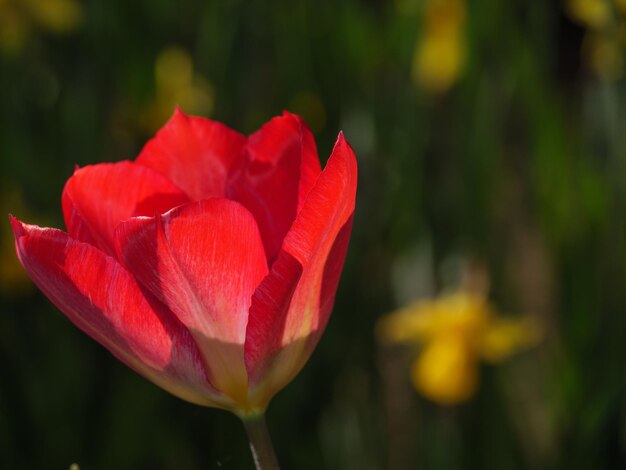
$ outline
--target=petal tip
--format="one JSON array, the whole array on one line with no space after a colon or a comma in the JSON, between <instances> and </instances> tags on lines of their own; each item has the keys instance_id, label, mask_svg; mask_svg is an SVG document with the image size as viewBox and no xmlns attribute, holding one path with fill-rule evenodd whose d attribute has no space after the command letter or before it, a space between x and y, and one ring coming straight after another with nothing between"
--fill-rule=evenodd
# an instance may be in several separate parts
<instances>
[{"instance_id":1,"label":"petal tip","mask_svg":"<svg viewBox=\"0 0 626 470\"><path fill-rule=\"evenodd\" d=\"M340 131L336 140L335 144L333 148L333 154L337 151L341 151L342 152L347 150L350 154L354 155L354 150L351 145L346 138L343 131Z\"/></svg>"},{"instance_id":2,"label":"petal tip","mask_svg":"<svg viewBox=\"0 0 626 470\"><path fill-rule=\"evenodd\" d=\"M25 225L19 220L14 216L11 214L9 214L9 221L10 221L13 232L16 239L26 234L27 232Z\"/></svg>"},{"instance_id":3,"label":"petal tip","mask_svg":"<svg viewBox=\"0 0 626 470\"><path fill-rule=\"evenodd\" d=\"M347 152L347 154L351 156L356 165L356 155L352 146L346 138L343 132L344 131L340 131L332 151L331 155L336 152L343 153Z\"/></svg>"},{"instance_id":4,"label":"petal tip","mask_svg":"<svg viewBox=\"0 0 626 470\"><path fill-rule=\"evenodd\" d=\"M282 114L280 116L276 116L271 119L264 126L273 122L287 123L290 121L301 128L304 127L308 129L308 126L305 120L300 115L293 113L288 110L282 110Z\"/></svg>"},{"instance_id":5,"label":"petal tip","mask_svg":"<svg viewBox=\"0 0 626 470\"><path fill-rule=\"evenodd\" d=\"M290 119L292 119L296 121L302 121L302 120L301 116L298 115L287 110L283 110L282 113L281 118Z\"/></svg>"},{"instance_id":6,"label":"petal tip","mask_svg":"<svg viewBox=\"0 0 626 470\"><path fill-rule=\"evenodd\" d=\"M186 121L189 117L184 111L181 106L177 104L171 117L168 122L170 122L178 120L184 120Z\"/></svg>"}]
</instances>

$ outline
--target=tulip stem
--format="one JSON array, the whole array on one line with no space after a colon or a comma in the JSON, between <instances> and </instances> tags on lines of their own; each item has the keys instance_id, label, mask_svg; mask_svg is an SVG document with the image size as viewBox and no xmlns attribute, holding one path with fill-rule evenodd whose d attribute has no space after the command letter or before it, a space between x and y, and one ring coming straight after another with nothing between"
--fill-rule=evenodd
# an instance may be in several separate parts
<instances>
[{"instance_id":1,"label":"tulip stem","mask_svg":"<svg viewBox=\"0 0 626 470\"><path fill-rule=\"evenodd\" d=\"M271 440L266 424L264 414L242 418L248 436L252 453L257 470L279 470L279 465L273 447Z\"/></svg>"}]
</instances>

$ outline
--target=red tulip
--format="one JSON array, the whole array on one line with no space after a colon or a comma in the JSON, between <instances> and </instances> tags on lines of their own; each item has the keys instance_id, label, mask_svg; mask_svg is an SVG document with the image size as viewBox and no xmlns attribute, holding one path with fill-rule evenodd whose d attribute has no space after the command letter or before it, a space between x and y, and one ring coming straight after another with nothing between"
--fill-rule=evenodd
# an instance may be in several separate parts
<instances>
[{"instance_id":1,"label":"red tulip","mask_svg":"<svg viewBox=\"0 0 626 470\"><path fill-rule=\"evenodd\" d=\"M357 178L356 160L351 147L340 134L325 169L321 170L313 137L300 117L287 113L273 119L247 138L219 123L178 111L144 148L136 160L92 165L76 170L63 189L62 204L67 231L29 225L12 218L18 257L33 281L71 321L135 371L171 393L193 403L231 410L243 417L262 413L275 393L291 381L307 361L327 324L347 249L353 216Z\"/></svg>"}]
</instances>

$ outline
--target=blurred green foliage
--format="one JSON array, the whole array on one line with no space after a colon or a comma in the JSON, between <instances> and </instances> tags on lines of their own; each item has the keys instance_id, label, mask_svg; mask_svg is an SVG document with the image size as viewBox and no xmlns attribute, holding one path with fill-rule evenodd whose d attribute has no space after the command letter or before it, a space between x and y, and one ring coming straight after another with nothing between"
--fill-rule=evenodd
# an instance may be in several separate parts
<instances>
[{"instance_id":1,"label":"blurred green foliage","mask_svg":"<svg viewBox=\"0 0 626 470\"><path fill-rule=\"evenodd\" d=\"M326 159L341 128L359 157L360 183L353 239L329 329L306 369L272 402L267 419L285 469L597 469L626 467L626 190L626 87L619 74L596 74L583 59L584 24L569 19L561 2L477 0L455 1L456 20L446 22L446 12L426 14L435 0L156 1L0 0L0 207L28 221L62 228L60 193L74 166L133 158L160 123L155 117L178 101L248 134L285 108L303 115L315 132L321 158ZM74 461L83 469L247 469L253 466L241 424L227 413L192 406L172 397L131 372L71 324L16 269L7 220L0 231L0 468L69 468ZM410 354L376 344L373 332L376 319L415 297L450 286L459 260L478 259L491 271L491 297L502 311L531 312L546 328L543 345L499 367L483 366L480 392L470 401L454 407L440 407L417 395L409 383ZM443 87L423 87L415 58L429 31L442 35L432 43L435 67L450 53L462 54L456 74ZM395 276L401 263L412 269Z\"/></svg>"}]
</instances>

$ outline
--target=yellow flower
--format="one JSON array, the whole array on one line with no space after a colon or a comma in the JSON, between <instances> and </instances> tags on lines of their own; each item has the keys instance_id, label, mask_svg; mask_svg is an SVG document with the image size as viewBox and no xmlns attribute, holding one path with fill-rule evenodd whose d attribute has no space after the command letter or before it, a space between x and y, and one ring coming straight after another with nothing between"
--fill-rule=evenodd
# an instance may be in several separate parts
<instances>
[{"instance_id":1,"label":"yellow flower","mask_svg":"<svg viewBox=\"0 0 626 470\"><path fill-rule=\"evenodd\" d=\"M597 29L602 27L609 23L612 15L610 2L612 0L567 0L565 4L567 12L572 19L584 25L589 28Z\"/></svg>"},{"instance_id":2,"label":"yellow flower","mask_svg":"<svg viewBox=\"0 0 626 470\"><path fill-rule=\"evenodd\" d=\"M432 400L440 404L451 405L467 400L473 395L477 387L478 379L478 367L474 349L461 332L450 332L437 335L430 341L426 345L414 363L411 376L416 389Z\"/></svg>"},{"instance_id":3,"label":"yellow flower","mask_svg":"<svg viewBox=\"0 0 626 470\"><path fill-rule=\"evenodd\" d=\"M81 4L75 0L25 0L24 4L27 8L32 18L45 29L55 33L62 34L73 31L82 24L83 18L83 10Z\"/></svg>"},{"instance_id":4,"label":"yellow flower","mask_svg":"<svg viewBox=\"0 0 626 470\"><path fill-rule=\"evenodd\" d=\"M178 105L189 114L200 115L208 115L212 111L214 98L212 86L205 78L194 72L192 60L187 51L178 47L168 47L159 54L155 63L155 98L145 111L142 119L145 128L150 131L157 129L171 114L171 110Z\"/></svg>"},{"instance_id":5,"label":"yellow flower","mask_svg":"<svg viewBox=\"0 0 626 470\"><path fill-rule=\"evenodd\" d=\"M626 0L569 0L565 3L566 11L571 19L587 28L584 38L581 52L583 60L591 71L599 78L606 81L613 81L622 77L624 73L624 56L626 52L626 40L624 32L626 28Z\"/></svg>"},{"instance_id":6,"label":"yellow flower","mask_svg":"<svg viewBox=\"0 0 626 470\"><path fill-rule=\"evenodd\" d=\"M421 343L422 348L413 366L411 375L414 386L421 393L435 402L446 405L456 404L469 399L478 388L479 360L482 359L490 363L499 363L517 351L536 343L540 336L538 326L527 319L512 319L497 316L484 296L466 291L459 291L433 300L419 301L382 318L377 325L377 332L380 339L388 343Z\"/></svg>"},{"instance_id":7,"label":"yellow flower","mask_svg":"<svg viewBox=\"0 0 626 470\"><path fill-rule=\"evenodd\" d=\"M76 0L0 0L0 52L12 54L20 51L26 43L33 31L37 28L57 34L66 34L74 31L83 23L83 6Z\"/></svg>"},{"instance_id":8,"label":"yellow flower","mask_svg":"<svg viewBox=\"0 0 626 470\"><path fill-rule=\"evenodd\" d=\"M427 0L425 4L423 36L418 39L413 58L412 69L412 75L416 84L428 92L439 93L447 91L457 80L462 70L465 59L465 30L466 6L463 0Z\"/></svg>"},{"instance_id":9,"label":"yellow flower","mask_svg":"<svg viewBox=\"0 0 626 470\"><path fill-rule=\"evenodd\" d=\"M611 81L616 80L622 77L624 69L624 49L618 38L611 35L605 35L588 32L585 36L582 47L582 53L590 69L600 78L607 81Z\"/></svg>"}]
</instances>

